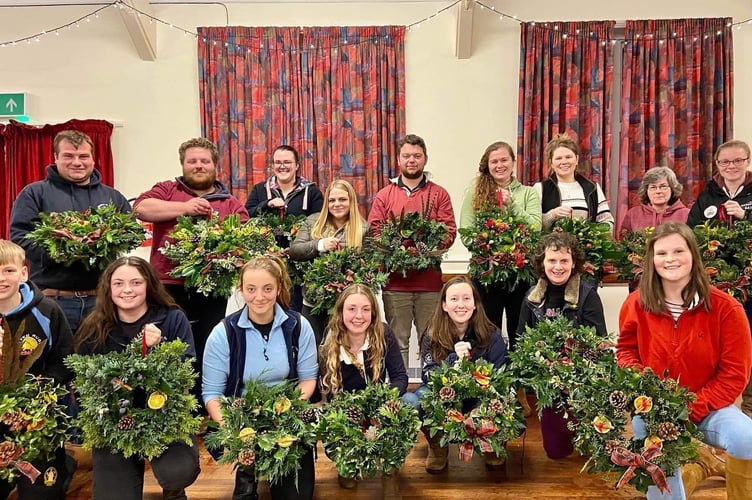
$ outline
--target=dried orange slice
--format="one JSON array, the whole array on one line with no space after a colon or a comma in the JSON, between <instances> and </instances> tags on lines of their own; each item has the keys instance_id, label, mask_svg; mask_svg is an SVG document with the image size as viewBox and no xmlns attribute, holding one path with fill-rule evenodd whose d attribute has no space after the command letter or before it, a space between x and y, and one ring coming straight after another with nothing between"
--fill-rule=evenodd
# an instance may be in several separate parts
<instances>
[{"instance_id":1,"label":"dried orange slice","mask_svg":"<svg viewBox=\"0 0 752 500\"><path fill-rule=\"evenodd\" d=\"M164 393L159 391L155 391L149 396L147 404L150 409L154 410L158 410L162 408L166 403L167 397Z\"/></svg>"}]
</instances>

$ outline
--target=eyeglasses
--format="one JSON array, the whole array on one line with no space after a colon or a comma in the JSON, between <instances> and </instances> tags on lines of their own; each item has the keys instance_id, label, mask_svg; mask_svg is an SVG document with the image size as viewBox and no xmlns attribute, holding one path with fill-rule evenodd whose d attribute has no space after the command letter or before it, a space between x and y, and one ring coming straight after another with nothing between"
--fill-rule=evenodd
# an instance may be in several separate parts
<instances>
[{"instance_id":1,"label":"eyeglasses","mask_svg":"<svg viewBox=\"0 0 752 500\"><path fill-rule=\"evenodd\" d=\"M281 166L288 166L286 167L292 166L295 162L291 160L287 160L283 161L273 161L272 165L280 167Z\"/></svg>"},{"instance_id":2,"label":"eyeglasses","mask_svg":"<svg viewBox=\"0 0 752 500\"><path fill-rule=\"evenodd\" d=\"M666 184L663 184L659 185L650 185L646 188L649 192L662 191L669 190L670 186Z\"/></svg>"},{"instance_id":3,"label":"eyeglasses","mask_svg":"<svg viewBox=\"0 0 752 500\"><path fill-rule=\"evenodd\" d=\"M728 167L732 162L734 166L743 166L746 161L749 160L749 156L745 158L737 158L733 160L717 160L717 165L721 166L722 167Z\"/></svg>"}]
</instances>

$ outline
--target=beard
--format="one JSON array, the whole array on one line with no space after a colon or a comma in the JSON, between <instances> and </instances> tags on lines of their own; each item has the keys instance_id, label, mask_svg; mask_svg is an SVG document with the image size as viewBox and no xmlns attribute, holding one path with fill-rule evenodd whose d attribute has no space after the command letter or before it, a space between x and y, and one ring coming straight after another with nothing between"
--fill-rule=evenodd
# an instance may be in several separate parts
<instances>
[{"instance_id":1,"label":"beard","mask_svg":"<svg viewBox=\"0 0 752 500\"><path fill-rule=\"evenodd\" d=\"M405 168L401 169L401 174L404 178L408 179L413 180L419 179L423 177L424 173L423 169L414 172L410 172Z\"/></svg>"},{"instance_id":2,"label":"beard","mask_svg":"<svg viewBox=\"0 0 752 500\"><path fill-rule=\"evenodd\" d=\"M183 180L184 184L193 190L200 191L208 190L213 187L216 180L216 173L207 173L207 177L201 177L197 178L195 174L185 175L184 176Z\"/></svg>"}]
</instances>

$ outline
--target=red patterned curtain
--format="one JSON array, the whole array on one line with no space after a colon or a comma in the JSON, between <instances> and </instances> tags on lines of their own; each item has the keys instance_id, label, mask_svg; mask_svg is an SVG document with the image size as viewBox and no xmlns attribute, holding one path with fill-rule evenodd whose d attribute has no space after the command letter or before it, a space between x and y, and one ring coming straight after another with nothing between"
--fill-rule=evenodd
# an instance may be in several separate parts
<instances>
[{"instance_id":1,"label":"red patterned curtain","mask_svg":"<svg viewBox=\"0 0 752 500\"><path fill-rule=\"evenodd\" d=\"M733 138L733 44L730 18L706 19L652 20L626 21L623 63L622 102L617 220L621 221L629 207L638 204L637 193L644 171L655 166L667 166L673 169L685 189L681 199L687 204L696 198L712 175L713 155L719 145Z\"/></svg>"},{"instance_id":2,"label":"red patterned curtain","mask_svg":"<svg viewBox=\"0 0 752 500\"><path fill-rule=\"evenodd\" d=\"M545 146L555 134L567 132L580 146L580 163L586 175L602 186L605 193L609 192L608 164L611 152L611 105L613 82L613 39L614 21L521 23L520 83L518 113L518 178L525 184L531 184L545 178L547 174L544 154Z\"/></svg>"},{"instance_id":3,"label":"red patterned curtain","mask_svg":"<svg viewBox=\"0 0 752 500\"><path fill-rule=\"evenodd\" d=\"M317 183L322 190L335 178L342 178L353 184L362 210L367 211L374 195L395 172L396 140L405 133L405 106L404 27L219 27L199 28L199 81L202 127L204 135L218 144L220 152L218 176L239 199L244 200L252 186L268 177L271 153L276 146L287 143L293 146L301 153L301 175Z\"/></svg>"},{"instance_id":4,"label":"red patterned curtain","mask_svg":"<svg viewBox=\"0 0 752 500\"><path fill-rule=\"evenodd\" d=\"M94 156L97 168L101 174L103 183L112 186L114 181L112 151L110 142L113 125L103 120L71 120L61 124L34 126L12 121L2 129L2 148L0 164L3 168L4 189L0 191L0 233L4 239L8 237L10 212L17 195L27 184L46 178L46 166L54 162L53 139L58 132L71 129L83 132L90 136L94 145Z\"/></svg>"}]
</instances>

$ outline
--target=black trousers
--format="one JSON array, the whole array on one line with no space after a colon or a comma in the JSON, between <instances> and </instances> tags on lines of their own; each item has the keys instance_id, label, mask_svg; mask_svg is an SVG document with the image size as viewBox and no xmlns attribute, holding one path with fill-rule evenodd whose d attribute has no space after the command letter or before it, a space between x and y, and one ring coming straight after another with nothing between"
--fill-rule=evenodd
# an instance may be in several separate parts
<instances>
[{"instance_id":1,"label":"black trousers","mask_svg":"<svg viewBox=\"0 0 752 500\"><path fill-rule=\"evenodd\" d=\"M303 304L301 314L310 322L315 338L317 347L321 345L325 337L327 327L330 318L328 314L324 313L313 314L310 306Z\"/></svg>"},{"instance_id":2,"label":"black trousers","mask_svg":"<svg viewBox=\"0 0 752 500\"><path fill-rule=\"evenodd\" d=\"M298 472L297 477L297 487L294 473L284 477L274 484L270 484L270 491L272 500L311 500L313 497L315 478L315 468L313 454L313 449L309 449L307 453L301 458L300 463L301 467ZM251 483L255 481L253 467L241 467L237 467L236 475L245 477L236 479L236 482ZM233 500L244 500L252 495L241 495L233 496Z\"/></svg>"},{"instance_id":3,"label":"black trousers","mask_svg":"<svg viewBox=\"0 0 752 500\"><path fill-rule=\"evenodd\" d=\"M126 458L120 453L113 452L108 449L100 449L95 448L92 453L93 465L93 500L141 500L143 495L144 471L145 461L134 456ZM161 456L157 457L150 461L153 474L163 490L181 490L191 485L200 474L199 453L198 444L194 441L191 447L183 442L177 442L170 445Z\"/></svg>"},{"instance_id":4,"label":"black trousers","mask_svg":"<svg viewBox=\"0 0 752 500\"><path fill-rule=\"evenodd\" d=\"M35 461L31 463L41 473L33 483L26 476L21 475L12 483L0 480L0 499L6 500L16 486L19 500L64 500L69 480L75 470L75 460L66 456L64 447L62 446L56 450L52 461ZM45 484L46 479L50 484Z\"/></svg>"},{"instance_id":5,"label":"black trousers","mask_svg":"<svg viewBox=\"0 0 752 500\"><path fill-rule=\"evenodd\" d=\"M489 319L500 329L502 328L502 317L506 313L506 329L509 340L509 351L513 348L516 343L517 336L516 332L519 321L521 308L527 291L529 287L529 283L519 283L516 287L509 289L503 283L486 286L474 280L474 284L478 288L483 304L484 309Z\"/></svg>"}]
</instances>

